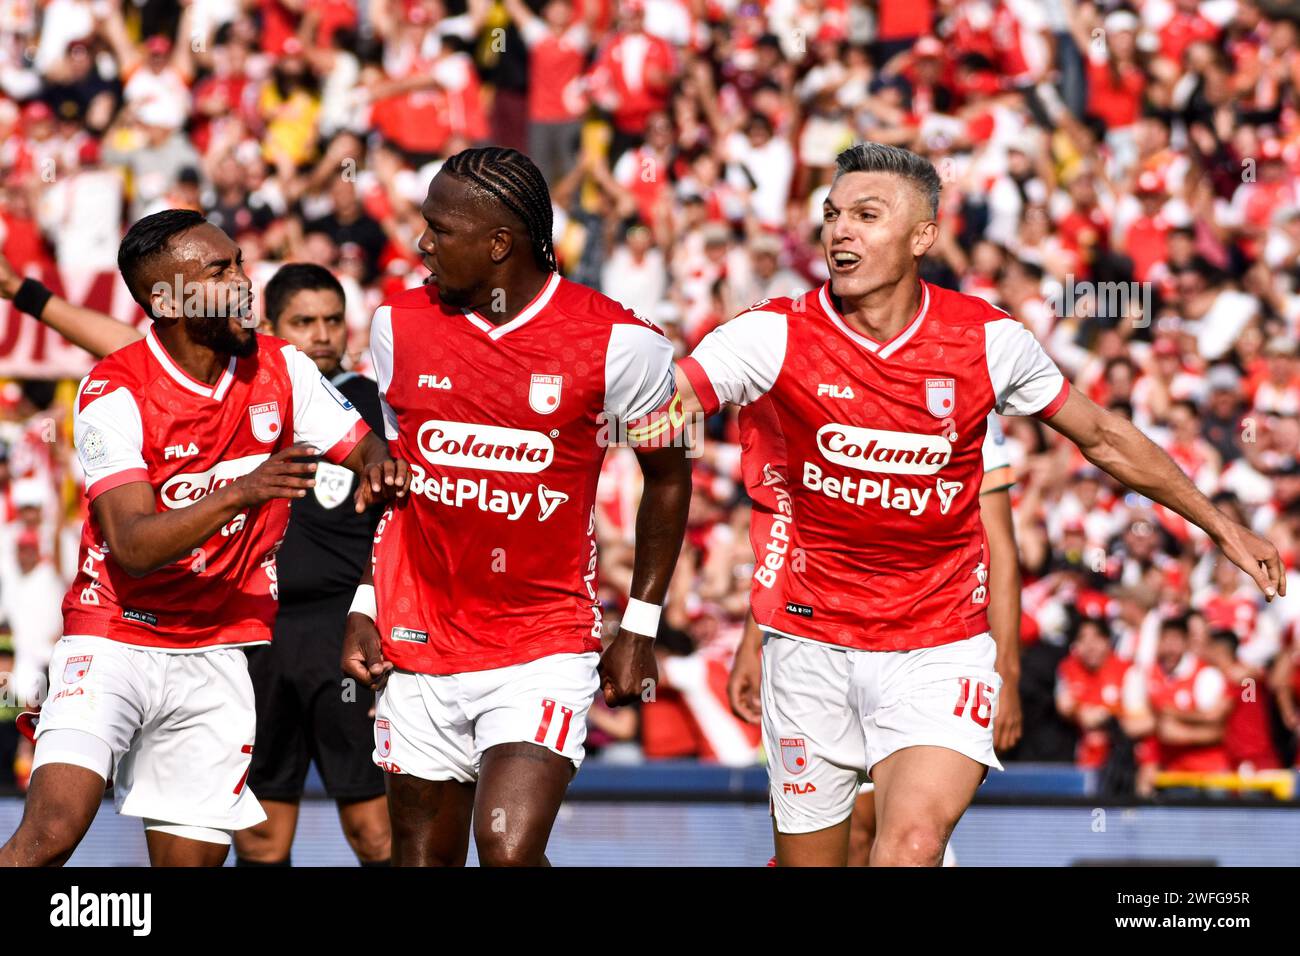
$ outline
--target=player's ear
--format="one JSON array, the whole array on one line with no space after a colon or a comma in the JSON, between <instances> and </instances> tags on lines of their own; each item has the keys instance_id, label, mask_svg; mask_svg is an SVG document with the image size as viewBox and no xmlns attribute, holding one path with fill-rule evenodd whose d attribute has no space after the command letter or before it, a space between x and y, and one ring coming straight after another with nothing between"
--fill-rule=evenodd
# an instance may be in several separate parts
<instances>
[{"instance_id":1,"label":"player's ear","mask_svg":"<svg viewBox=\"0 0 1300 956\"><path fill-rule=\"evenodd\" d=\"M153 315L161 317L180 318L182 314L182 307L181 296L178 292L179 280L175 285L160 280L154 284L150 291L150 303Z\"/></svg>"},{"instance_id":2,"label":"player's ear","mask_svg":"<svg viewBox=\"0 0 1300 956\"><path fill-rule=\"evenodd\" d=\"M912 253L914 257L920 258L926 255L937 240L938 232L937 222L932 219L919 222L914 228L912 238Z\"/></svg>"},{"instance_id":3,"label":"player's ear","mask_svg":"<svg viewBox=\"0 0 1300 956\"><path fill-rule=\"evenodd\" d=\"M493 231L491 239L490 254L494 264L499 264L507 259L512 249L514 238L513 231L503 226Z\"/></svg>"}]
</instances>

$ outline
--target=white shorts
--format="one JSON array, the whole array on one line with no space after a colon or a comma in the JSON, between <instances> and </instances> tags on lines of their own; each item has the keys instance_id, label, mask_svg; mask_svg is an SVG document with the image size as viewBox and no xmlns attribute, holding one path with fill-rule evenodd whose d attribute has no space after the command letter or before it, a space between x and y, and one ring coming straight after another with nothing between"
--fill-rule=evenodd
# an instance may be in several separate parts
<instances>
[{"instance_id":1,"label":"white shorts","mask_svg":"<svg viewBox=\"0 0 1300 956\"><path fill-rule=\"evenodd\" d=\"M600 683L597 675L598 653L553 655L523 664L451 675L428 675L394 670L376 701L374 762L387 772L408 774L430 780L477 781L482 753L496 745L514 742L533 742L571 760L576 770L582 763L588 711Z\"/></svg>"},{"instance_id":2,"label":"white shorts","mask_svg":"<svg viewBox=\"0 0 1300 956\"><path fill-rule=\"evenodd\" d=\"M94 636L66 636L56 644L50 665L50 692L39 714L35 763L41 763L41 737L50 731L66 729L86 732L107 743L112 753L114 798L118 812L160 823L228 830L244 829L267 818L246 783L255 733L254 695L243 651L232 647L182 653L154 650Z\"/></svg>"},{"instance_id":3,"label":"white shorts","mask_svg":"<svg viewBox=\"0 0 1300 956\"><path fill-rule=\"evenodd\" d=\"M992 718L1001 681L994 668L996 645L989 634L929 648L910 651L859 651L767 633L764 638L762 669L762 726L769 771L772 811L780 833L812 832L838 824L850 815L860 786L876 763L898 750L921 744L955 750L989 767L1002 769L993 748Z\"/></svg>"}]
</instances>

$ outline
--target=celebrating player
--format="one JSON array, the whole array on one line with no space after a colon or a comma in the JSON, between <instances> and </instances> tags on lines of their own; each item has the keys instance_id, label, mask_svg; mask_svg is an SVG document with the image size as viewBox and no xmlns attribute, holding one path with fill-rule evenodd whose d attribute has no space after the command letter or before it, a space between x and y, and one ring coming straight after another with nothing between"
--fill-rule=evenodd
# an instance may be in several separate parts
<instances>
[{"instance_id":1,"label":"celebrating player","mask_svg":"<svg viewBox=\"0 0 1300 956\"><path fill-rule=\"evenodd\" d=\"M727 686L733 712L753 724L761 723L760 699L762 631L758 624L783 604L781 582L787 560L805 560L805 556L790 554L790 537L793 509L786 476L785 447L771 399L766 397L740 409L739 424L745 485L753 504L749 535L756 559L751 584L751 608ZM1021 736L1021 714L1018 688L1019 666L1020 575L1009 489L1012 482L1003 434L996 415L990 413L982 448L983 473L980 494L980 516L989 544L989 622L997 649L995 668L1003 683L994 718L995 753L1013 748ZM848 866L867 866L876 828L874 782L861 783L851 817Z\"/></svg>"},{"instance_id":2,"label":"celebrating player","mask_svg":"<svg viewBox=\"0 0 1300 956\"><path fill-rule=\"evenodd\" d=\"M988 619L988 554L979 518L980 452L988 413L1035 415L1076 443L1087 458L1123 483L1196 523L1271 598L1286 591L1277 548L1219 513L1168 457L1129 423L1074 392L1028 330L984 301L921 282L917 266L936 240L939 177L930 162L899 148L863 143L843 152L824 209L822 244L831 279L814 293L760 304L710 333L682 364L679 384L687 410L710 413L724 403L747 404L769 395L786 444L793 520L791 544L803 557L785 568L783 603L766 619L761 700L779 865L844 865L858 776L867 773L876 785L878 829L870 864L936 865L949 836L990 766L995 767L992 716L1000 684Z\"/></svg>"},{"instance_id":3,"label":"celebrating player","mask_svg":"<svg viewBox=\"0 0 1300 956\"><path fill-rule=\"evenodd\" d=\"M246 783L254 736L253 692L242 647L268 641L277 600L276 552L288 518L289 501L310 493L319 453L361 475L355 508L405 493L406 463L393 460L352 407L296 348L252 331L250 287L238 248L223 232L192 211L170 210L141 219L129 230L119 249L119 266L130 292L155 322L146 337L99 362L81 384L76 404L75 439L92 513L83 533L80 570L64 601L65 634L52 658L50 694L40 715L31 787L20 827L0 852L2 865L59 864L67 859L90 826L110 776L119 812L144 818L149 855L153 865L220 865L227 853L232 833L265 817ZM33 283L14 296L21 309L39 315L48 293Z\"/></svg>"},{"instance_id":4,"label":"celebrating player","mask_svg":"<svg viewBox=\"0 0 1300 956\"><path fill-rule=\"evenodd\" d=\"M392 448L412 461L411 494L382 519L375 539L373 584L359 588L345 643L344 672L382 687L375 724L375 761L387 770L394 865L463 865L472 821L480 862L498 865L544 865L547 839L569 781L583 758L587 711L598 687L612 706L644 694L655 676L653 645L662 601L682 542L690 493L689 463L674 434L681 420L669 342L657 330L610 299L559 277L554 268L551 204L545 181L531 160L510 148L476 148L453 155L433 180L421 211L428 225L418 244L431 275L424 287L396 295L376 312L370 342ZM644 480L630 602L619 633L598 661L602 624L596 593L595 489L607 442L623 436L637 449Z\"/></svg>"},{"instance_id":5,"label":"celebrating player","mask_svg":"<svg viewBox=\"0 0 1300 956\"><path fill-rule=\"evenodd\" d=\"M359 514L344 505L354 477L342 466L318 462L313 493L294 501L277 562L279 602L272 644L247 648L257 714L256 742L247 782L268 816L263 823L235 832L237 866L288 866L304 784L310 763L316 761L327 793L336 800L344 836L364 867L388 865L390 839L382 773L371 761L373 694L367 687L340 688L338 663L347 611L369 556L381 504ZM294 262L280 268L266 285L265 330L299 348L354 406L377 435L383 428L377 388L371 379L341 369L347 341L344 290L327 268ZM33 316L76 344L100 358L143 337L133 326L50 294ZM0 297L12 298L22 281L0 255Z\"/></svg>"}]
</instances>

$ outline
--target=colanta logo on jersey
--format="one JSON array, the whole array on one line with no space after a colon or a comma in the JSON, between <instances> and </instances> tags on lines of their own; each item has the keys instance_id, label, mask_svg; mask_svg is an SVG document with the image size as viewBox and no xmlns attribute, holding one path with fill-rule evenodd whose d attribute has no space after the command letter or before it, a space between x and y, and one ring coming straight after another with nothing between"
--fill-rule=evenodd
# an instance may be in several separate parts
<instances>
[{"instance_id":1,"label":"colanta logo on jersey","mask_svg":"<svg viewBox=\"0 0 1300 956\"><path fill-rule=\"evenodd\" d=\"M864 428L831 422L821 427L817 434L818 448L827 460L846 467L867 471L890 474L932 475L941 470L952 457L952 444L940 436Z\"/></svg>"},{"instance_id":2,"label":"colanta logo on jersey","mask_svg":"<svg viewBox=\"0 0 1300 956\"><path fill-rule=\"evenodd\" d=\"M555 448L549 437L540 432L488 425L438 420L428 420L420 427L417 438L418 447L426 461L433 465L516 473L540 473L552 463Z\"/></svg>"},{"instance_id":3,"label":"colanta logo on jersey","mask_svg":"<svg viewBox=\"0 0 1300 956\"><path fill-rule=\"evenodd\" d=\"M270 457L268 453L262 453L222 462L203 472L177 474L168 479L159 490L159 495L164 505L170 509L178 509L192 505L207 495L251 472Z\"/></svg>"}]
</instances>

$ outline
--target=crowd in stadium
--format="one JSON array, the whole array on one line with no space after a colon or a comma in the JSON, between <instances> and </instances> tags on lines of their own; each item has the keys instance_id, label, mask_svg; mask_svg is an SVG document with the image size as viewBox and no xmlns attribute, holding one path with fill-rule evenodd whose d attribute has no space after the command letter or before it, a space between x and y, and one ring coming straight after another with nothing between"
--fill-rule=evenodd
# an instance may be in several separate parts
<instances>
[{"instance_id":1,"label":"crowd in stadium","mask_svg":"<svg viewBox=\"0 0 1300 956\"><path fill-rule=\"evenodd\" d=\"M119 236L137 218L165 208L195 208L237 239L255 284L294 260L328 266L346 289L350 366L365 373L369 318L384 297L424 280L416 247L426 186L444 158L469 145L494 142L527 151L551 183L559 268L660 325L681 354L750 303L815 287L827 277L817 235L836 153L861 138L904 146L932 159L943 177L942 237L924 271L928 281L985 297L1029 326L1078 389L1134 421L1175 459L1215 503L1276 543L1294 573L1300 548L1300 10L1258 0L543 0L145 0L0 0L0 293L14 276L113 271ZM1025 733L1010 760L1074 761L1149 793L1157 770L1251 771L1292 766L1300 724L1300 590L1271 604L1184 519L1118 488L1035 419L1005 419L1024 586L1021 683ZM759 760L758 731L730 715L724 684L745 619L753 560L733 412L712 418L696 468L690 526L660 634L662 684L653 705L616 711L593 705L589 746L609 759L691 757L742 766ZM71 385L13 380L0 389L0 597L10 637L0 661L11 691L33 686L62 627L58 612L83 518L68 430ZM601 595L611 627L627 599L639 476L630 450L609 453L600 489Z\"/></svg>"}]
</instances>

